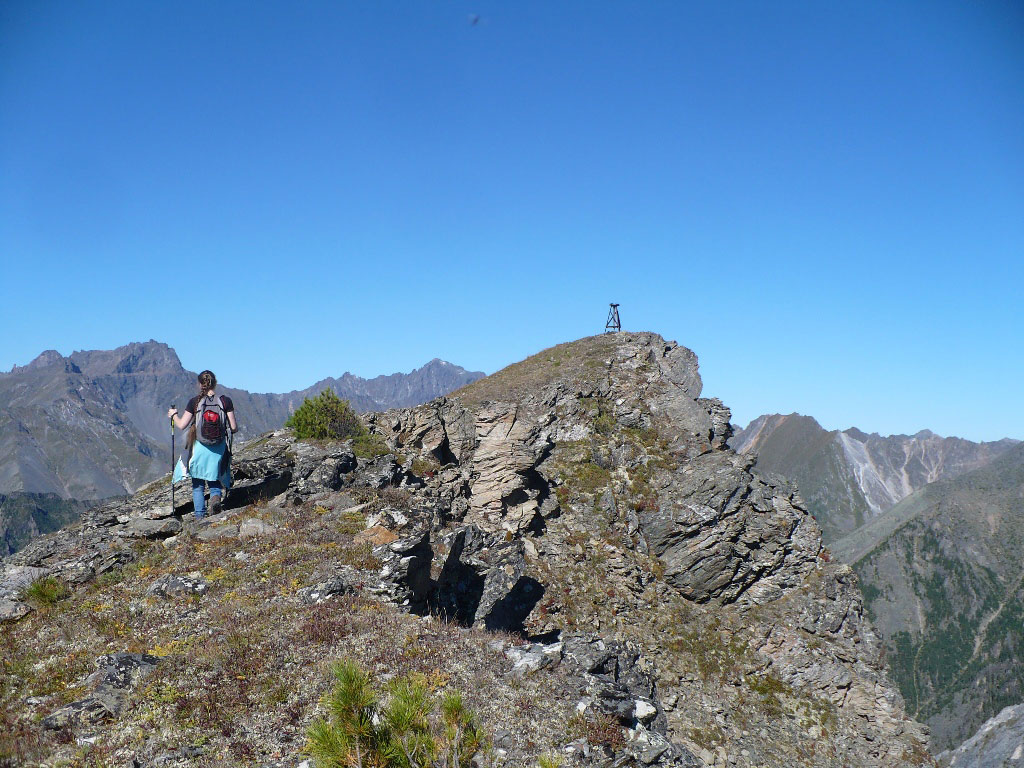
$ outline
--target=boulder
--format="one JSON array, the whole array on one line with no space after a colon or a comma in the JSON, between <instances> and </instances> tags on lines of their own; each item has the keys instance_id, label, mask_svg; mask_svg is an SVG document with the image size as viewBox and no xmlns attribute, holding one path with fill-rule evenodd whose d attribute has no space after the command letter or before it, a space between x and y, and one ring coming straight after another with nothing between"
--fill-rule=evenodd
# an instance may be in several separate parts
<instances>
[{"instance_id":1,"label":"boulder","mask_svg":"<svg viewBox=\"0 0 1024 768\"><path fill-rule=\"evenodd\" d=\"M0 623L12 623L16 622L31 612L32 608L24 603L6 598L0 598Z\"/></svg>"},{"instance_id":2,"label":"boulder","mask_svg":"<svg viewBox=\"0 0 1024 768\"><path fill-rule=\"evenodd\" d=\"M556 643L509 647L504 654L514 663L510 675L519 678L559 666L563 672L576 681L582 697L578 710L614 717L628 735L625 746L605 761L596 763L587 744L574 742L566 752L584 759L586 763L613 768L642 765L663 768L698 768L704 764L683 746L670 741L667 736L667 722L656 690L653 667L637 648L629 644L608 641L596 636L571 635Z\"/></svg>"},{"instance_id":3,"label":"boulder","mask_svg":"<svg viewBox=\"0 0 1024 768\"><path fill-rule=\"evenodd\" d=\"M258 518L248 518L239 525L238 533L239 537L243 539L260 537L273 535L278 531L277 527Z\"/></svg>"},{"instance_id":4,"label":"boulder","mask_svg":"<svg viewBox=\"0 0 1024 768\"><path fill-rule=\"evenodd\" d=\"M359 470L359 482L371 488L378 489L401 485L404 473L393 454L387 454L368 461Z\"/></svg>"},{"instance_id":5,"label":"boulder","mask_svg":"<svg viewBox=\"0 0 1024 768\"><path fill-rule=\"evenodd\" d=\"M431 566L433 555L428 528L420 528L407 533L393 542L375 547L372 552L382 563L377 579L366 585L366 589L375 596L407 607L418 612L425 610L432 593Z\"/></svg>"},{"instance_id":6,"label":"boulder","mask_svg":"<svg viewBox=\"0 0 1024 768\"><path fill-rule=\"evenodd\" d=\"M351 575L346 573L339 573L322 582L299 590L297 594L301 602L308 604L319 604L336 597L354 591L350 583Z\"/></svg>"},{"instance_id":7,"label":"boulder","mask_svg":"<svg viewBox=\"0 0 1024 768\"><path fill-rule=\"evenodd\" d=\"M303 441L295 442L293 450L295 458L291 491L306 496L327 491L335 491L342 487L345 475L357 467L357 460L349 445L341 442L333 442L322 445Z\"/></svg>"},{"instance_id":8,"label":"boulder","mask_svg":"<svg viewBox=\"0 0 1024 768\"><path fill-rule=\"evenodd\" d=\"M129 691L159 663L159 658L148 654L136 653L117 653L100 656L96 663L97 670L86 679L86 684L94 686L92 693L84 698L56 710L42 720L43 727L52 730L71 728L81 725L89 725L116 718L127 705Z\"/></svg>"},{"instance_id":9,"label":"boulder","mask_svg":"<svg viewBox=\"0 0 1024 768\"><path fill-rule=\"evenodd\" d=\"M167 518L172 516L175 512L169 503L167 504L160 504L142 509L139 513L140 516L147 519L156 520Z\"/></svg>"},{"instance_id":10,"label":"boulder","mask_svg":"<svg viewBox=\"0 0 1024 768\"><path fill-rule=\"evenodd\" d=\"M519 417L518 404L494 403L482 408L476 419L477 447L473 454L471 473L472 478L470 503L472 519L488 530L504 529L513 532L524 531L532 526L539 507L538 499L541 494L535 467L553 444L549 439L540 435L541 424Z\"/></svg>"},{"instance_id":11,"label":"boulder","mask_svg":"<svg viewBox=\"0 0 1024 768\"><path fill-rule=\"evenodd\" d=\"M529 676L540 670L557 664L561 661L562 643L554 643L546 645L539 643L535 643L527 646L512 646L505 651L505 655L513 661L512 676L521 678Z\"/></svg>"}]
</instances>

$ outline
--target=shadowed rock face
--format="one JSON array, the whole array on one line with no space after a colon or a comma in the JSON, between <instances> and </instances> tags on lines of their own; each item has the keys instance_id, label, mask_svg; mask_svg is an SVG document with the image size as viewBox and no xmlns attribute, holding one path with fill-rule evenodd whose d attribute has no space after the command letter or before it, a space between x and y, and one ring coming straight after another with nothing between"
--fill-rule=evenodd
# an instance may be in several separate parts
<instances>
[{"instance_id":1,"label":"shadowed rock face","mask_svg":"<svg viewBox=\"0 0 1024 768\"><path fill-rule=\"evenodd\" d=\"M243 447L236 463L237 490L227 498L225 514L194 535L204 543L240 539L243 529L269 543L281 526L306 519L311 541L328 535L332 526L360 521L364 551L341 558L336 546L324 548L322 558L289 599L297 610L361 596L410 612L436 614L469 628L514 631L533 643L508 653L512 676L553 682L567 676L578 686L572 707L584 717L601 717L610 740L606 752L566 734L563 722L554 748L577 765L731 766L863 766L930 765L923 728L906 717L901 697L886 677L880 644L866 618L852 572L823 558L819 530L791 486L758 476L749 459L728 450L729 412L718 400L704 398L693 352L654 334L621 333L559 345L428 405L365 415L366 425L394 452L371 459L355 459L349 444L299 444L284 430ZM170 529L189 511L190 499L171 510L168 487L152 486L144 494L90 511L78 526L38 540L13 557L11 565L43 568L58 579L76 573L81 583L135 551L126 539L152 536L171 552L189 536Z\"/></svg>"}]
</instances>

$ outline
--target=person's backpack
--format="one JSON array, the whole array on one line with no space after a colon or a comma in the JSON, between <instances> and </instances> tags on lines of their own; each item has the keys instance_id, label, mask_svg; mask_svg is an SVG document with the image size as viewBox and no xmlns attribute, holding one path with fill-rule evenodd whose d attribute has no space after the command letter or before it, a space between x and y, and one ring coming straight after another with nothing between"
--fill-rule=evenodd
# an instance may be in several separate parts
<instances>
[{"instance_id":1,"label":"person's backpack","mask_svg":"<svg viewBox=\"0 0 1024 768\"><path fill-rule=\"evenodd\" d=\"M213 398L204 395L196 405L196 433L198 441L206 445L216 445L226 438L228 431L227 413L224 407L223 401L220 396Z\"/></svg>"}]
</instances>

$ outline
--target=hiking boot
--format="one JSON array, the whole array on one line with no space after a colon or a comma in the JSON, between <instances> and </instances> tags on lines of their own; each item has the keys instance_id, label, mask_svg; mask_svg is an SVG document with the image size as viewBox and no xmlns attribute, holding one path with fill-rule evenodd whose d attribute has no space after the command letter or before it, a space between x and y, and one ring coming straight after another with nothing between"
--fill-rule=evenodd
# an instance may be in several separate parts
<instances>
[{"instance_id":1,"label":"hiking boot","mask_svg":"<svg viewBox=\"0 0 1024 768\"><path fill-rule=\"evenodd\" d=\"M211 498L210 513L214 515L219 514L222 510L222 502L221 497L217 496L218 497Z\"/></svg>"}]
</instances>

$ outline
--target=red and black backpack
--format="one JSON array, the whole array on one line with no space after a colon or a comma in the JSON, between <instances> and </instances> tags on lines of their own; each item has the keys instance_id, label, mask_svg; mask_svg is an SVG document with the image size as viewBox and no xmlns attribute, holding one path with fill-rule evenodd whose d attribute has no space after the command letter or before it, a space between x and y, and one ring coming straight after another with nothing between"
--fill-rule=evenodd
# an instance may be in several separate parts
<instances>
[{"instance_id":1,"label":"red and black backpack","mask_svg":"<svg viewBox=\"0 0 1024 768\"><path fill-rule=\"evenodd\" d=\"M209 446L217 444L226 439L228 432L227 412L224 406L223 399L219 396L212 398L204 395L197 403L195 416L196 420L196 433L198 441Z\"/></svg>"}]
</instances>

